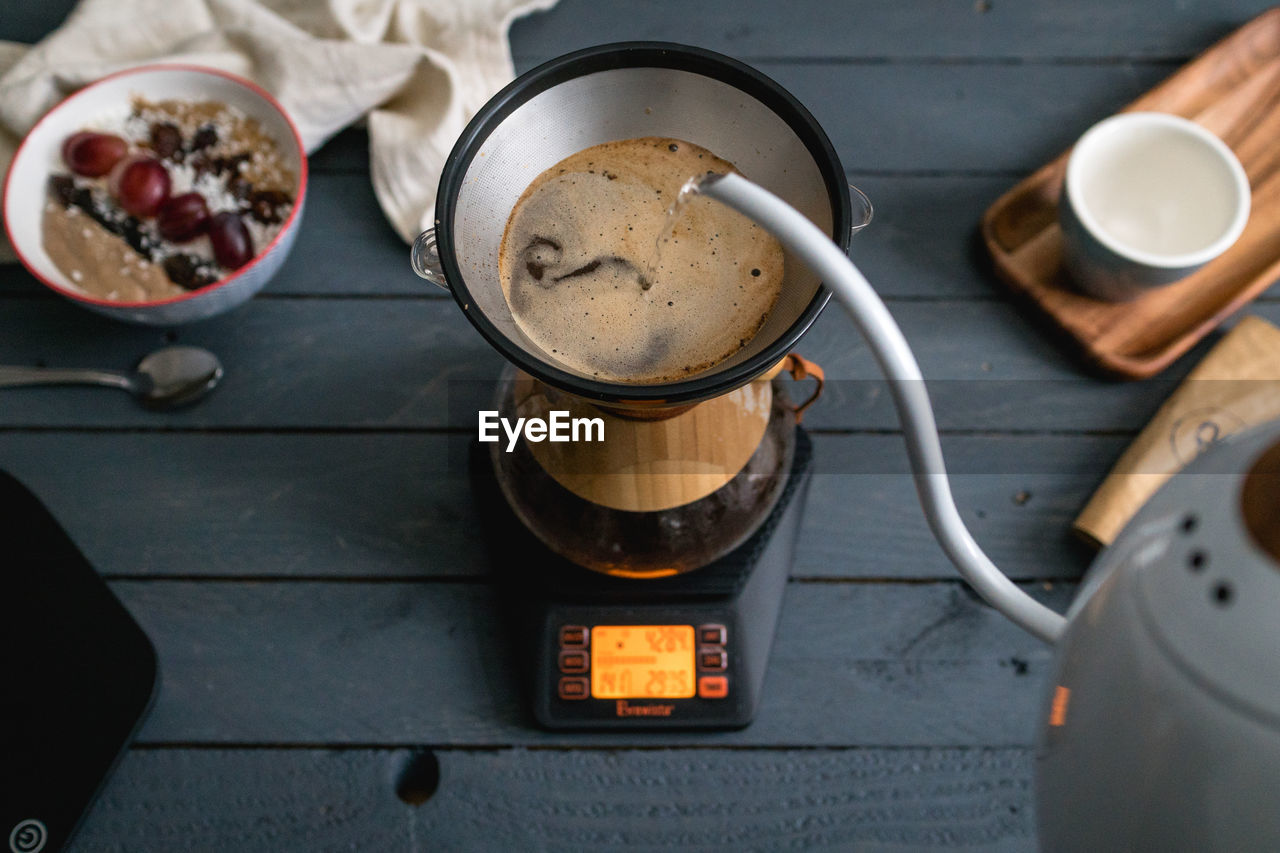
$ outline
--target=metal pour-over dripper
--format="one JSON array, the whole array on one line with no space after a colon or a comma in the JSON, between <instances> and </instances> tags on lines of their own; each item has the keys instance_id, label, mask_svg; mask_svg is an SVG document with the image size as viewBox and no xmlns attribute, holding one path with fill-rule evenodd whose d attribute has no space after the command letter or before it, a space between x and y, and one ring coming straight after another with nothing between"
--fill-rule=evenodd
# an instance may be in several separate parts
<instances>
[{"instance_id":1,"label":"metal pour-over dripper","mask_svg":"<svg viewBox=\"0 0 1280 853\"><path fill-rule=\"evenodd\" d=\"M499 279L499 250L508 216L524 190L541 172L573 153L607 141L649 136L680 138L709 149L802 212L845 249L853 230L870 220L870 206L858 192L856 218L841 164L829 140L807 110L773 81L741 63L702 49L662 43L623 43L587 49L550 62L520 77L486 104L460 137L444 168L438 194L436 228L421 235L413 252L414 268L422 276L451 290L461 309L486 339L521 369L561 389L597 401L640 404L689 403L723 394L751 380L777 363L812 324L829 298L817 277L800 262L787 262L782 294L755 337L736 354L702 372L676 382L643 385L606 382L569 369L528 339L512 318Z\"/></svg>"}]
</instances>

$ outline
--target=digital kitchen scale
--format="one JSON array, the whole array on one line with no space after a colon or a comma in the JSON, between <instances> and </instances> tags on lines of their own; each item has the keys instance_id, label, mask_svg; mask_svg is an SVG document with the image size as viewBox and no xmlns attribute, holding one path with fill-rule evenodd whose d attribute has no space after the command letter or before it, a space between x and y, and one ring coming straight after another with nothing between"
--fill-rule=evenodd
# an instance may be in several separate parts
<instances>
[{"instance_id":1,"label":"digital kitchen scale","mask_svg":"<svg viewBox=\"0 0 1280 853\"><path fill-rule=\"evenodd\" d=\"M809 480L813 447L803 429L798 428L789 479L772 512L750 538L731 553L700 569L660 579L622 579L584 569L552 552L521 524L500 494L486 451L473 444L472 477L492 556L511 617L515 643L528 683L534 715L543 726L554 729L690 728L721 729L745 727L755 715L790 568Z\"/></svg>"}]
</instances>

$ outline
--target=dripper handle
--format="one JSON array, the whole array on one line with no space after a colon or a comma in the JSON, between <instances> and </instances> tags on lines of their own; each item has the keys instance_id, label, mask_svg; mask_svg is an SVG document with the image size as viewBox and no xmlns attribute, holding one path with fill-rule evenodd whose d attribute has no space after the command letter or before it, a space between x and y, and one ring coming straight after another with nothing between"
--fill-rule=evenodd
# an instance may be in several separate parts
<instances>
[{"instance_id":1,"label":"dripper handle","mask_svg":"<svg viewBox=\"0 0 1280 853\"><path fill-rule=\"evenodd\" d=\"M411 266L416 274L439 287L447 291L451 289L445 277L438 252L435 229L431 228L424 231L415 240L411 250Z\"/></svg>"},{"instance_id":2,"label":"dripper handle","mask_svg":"<svg viewBox=\"0 0 1280 853\"><path fill-rule=\"evenodd\" d=\"M853 223L850 234L855 235L871 223L873 216L873 206L868 196L855 186L850 183L849 187L852 205L852 215Z\"/></svg>"}]
</instances>

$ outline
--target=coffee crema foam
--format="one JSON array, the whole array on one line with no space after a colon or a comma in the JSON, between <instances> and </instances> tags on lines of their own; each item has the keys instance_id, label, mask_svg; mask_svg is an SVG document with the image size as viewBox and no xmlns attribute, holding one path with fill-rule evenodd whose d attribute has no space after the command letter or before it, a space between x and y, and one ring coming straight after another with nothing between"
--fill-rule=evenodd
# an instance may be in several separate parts
<instances>
[{"instance_id":1,"label":"coffee crema foam","mask_svg":"<svg viewBox=\"0 0 1280 853\"><path fill-rule=\"evenodd\" d=\"M733 165L701 147L678 139L647 137L604 143L573 154L539 175L518 200L506 225L499 256L500 278L506 300L519 327L539 347L569 368L606 381L648 384L680 380L720 362L743 348L757 332L782 292L783 252L777 240L751 220L706 197L690 197L669 223L667 213L687 179L708 172L735 172Z\"/></svg>"}]
</instances>

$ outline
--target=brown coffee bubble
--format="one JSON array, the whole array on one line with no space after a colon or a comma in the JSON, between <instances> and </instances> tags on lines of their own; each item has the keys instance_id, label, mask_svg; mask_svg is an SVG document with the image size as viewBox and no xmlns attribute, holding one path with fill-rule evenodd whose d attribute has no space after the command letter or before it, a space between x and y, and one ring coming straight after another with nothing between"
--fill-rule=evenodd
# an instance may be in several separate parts
<instances>
[{"instance_id":1,"label":"brown coffee bubble","mask_svg":"<svg viewBox=\"0 0 1280 853\"><path fill-rule=\"evenodd\" d=\"M675 381L706 369L733 355L752 340L779 297L783 276L782 246L759 225L705 196L689 198L668 227L668 211L686 180L702 173L735 171L733 165L701 147L679 139L648 137L606 143L580 151L544 171L527 188L509 216L500 250L500 280L510 309L521 330L551 358L576 371L608 381L645 384Z\"/></svg>"}]
</instances>

